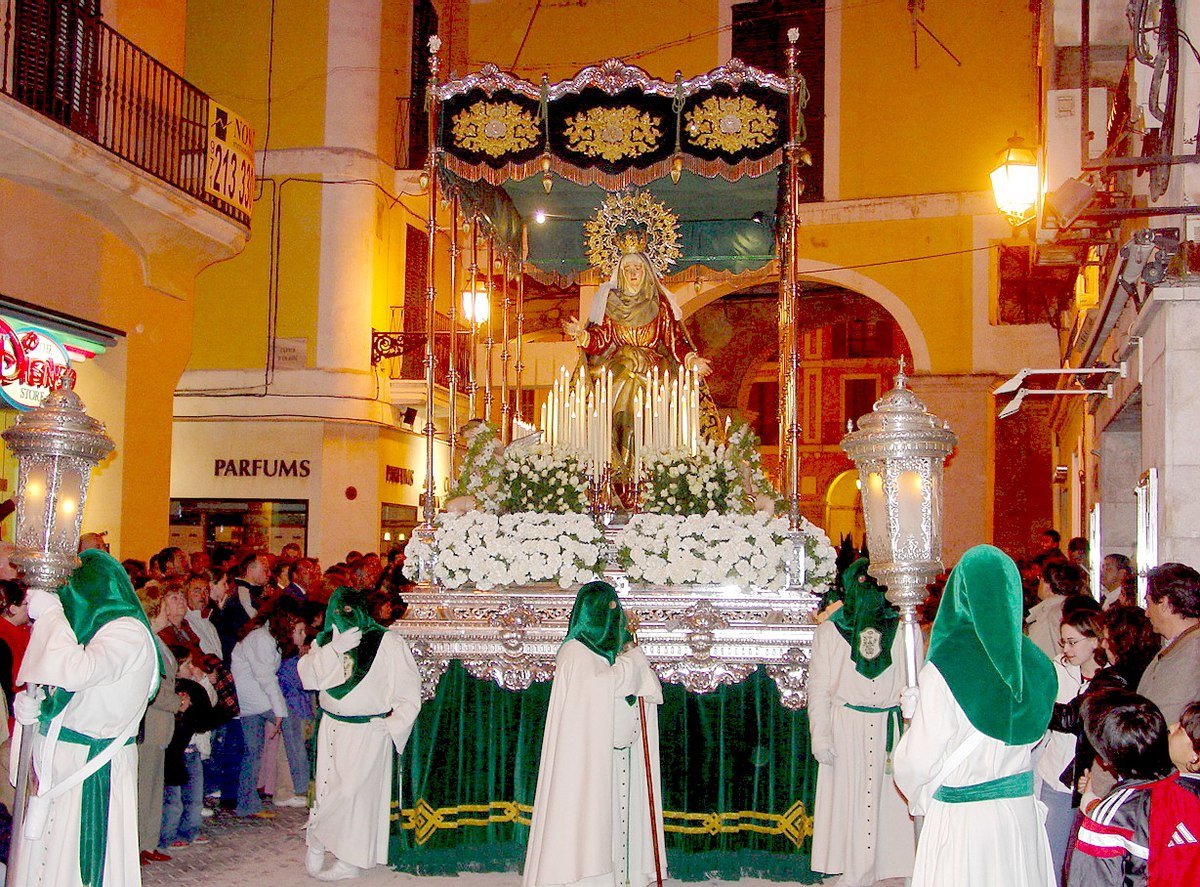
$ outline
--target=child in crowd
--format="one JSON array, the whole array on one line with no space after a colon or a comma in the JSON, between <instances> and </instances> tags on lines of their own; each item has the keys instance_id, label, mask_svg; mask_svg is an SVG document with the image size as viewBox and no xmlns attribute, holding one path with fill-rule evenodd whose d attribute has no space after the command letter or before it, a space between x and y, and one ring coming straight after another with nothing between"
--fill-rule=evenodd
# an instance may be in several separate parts
<instances>
[{"instance_id":1,"label":"child in crowd","mask_svg":"<svg viewBox=\"0 0 1200 887\"><path fill-rule=\"evenodd\" d=\"M1150 884L1200 884L1200 699L1185 707L1178 723L1172 725L1169 735L1169 753L1178 772L1154 787L1150 815Z\"/></svg>"},{"instance_id":2,"label":"child in crowd","mask_svg":"<svg viewBox=\"0 0 1200 887\"><path fill-rule=\"evenodd\" d=\"M194 843L208 843L208 839L200 834L204 792L201 752L195 735L205 733L215 725L216 691L202 680L205 676L192 660L204 655L196 648L174 646L172 652L179 664L175 687L181 705L176 713L174 734L165 751L165 781L163 815L159 843L160 850L182 847Z\"/></svg>"},{"instance_id":3,"label":"child in crowd","mask_svg":"<svg viewBox=\"0 0 1200 887\"><path fill-rule=\"evenodd\" d=\"M1154 786L1171 772L1167 725L1158 707L1143 696L1124 691L1113 691L1085 699L1082 712L1085 733L1095 751L1097 765L1111 772L1118 781L1113 790L1094 807L1082 821L1068 871L1067 887L1139 887L1148 883L1152 841L1150 812Z\"/></svg>"}]
</instances>

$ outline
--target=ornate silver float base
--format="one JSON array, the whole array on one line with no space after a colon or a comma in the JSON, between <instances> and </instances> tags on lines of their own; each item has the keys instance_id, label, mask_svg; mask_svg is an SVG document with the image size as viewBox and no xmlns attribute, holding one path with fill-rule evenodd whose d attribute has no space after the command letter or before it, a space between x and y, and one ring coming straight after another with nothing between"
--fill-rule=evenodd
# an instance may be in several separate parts
<instances>
[{"instance_id":1,"label":"ornate silver float base","mask_svg":"<svg viewBox=\"0 0 1200 887\"><path fill-rule=\"evenodd\" d=\"M782 705L795 709L806 705L806 681L818 596L805 587L777 591L745 590L735 586L632 586L621 576L611 576L640 644L662 681L680 684L693 693L711 692L721 685L739 683L762 664L779 687ZM453 660L460 660L470 674L512 690L524 690L534 682L552 679L556 653L563 640L576 592L547 584L483 591L416 586L404 593L410 609L397 628L410 642L422 674L424 698L432 698L442 675Z\"/></svg>"}]
</instances>

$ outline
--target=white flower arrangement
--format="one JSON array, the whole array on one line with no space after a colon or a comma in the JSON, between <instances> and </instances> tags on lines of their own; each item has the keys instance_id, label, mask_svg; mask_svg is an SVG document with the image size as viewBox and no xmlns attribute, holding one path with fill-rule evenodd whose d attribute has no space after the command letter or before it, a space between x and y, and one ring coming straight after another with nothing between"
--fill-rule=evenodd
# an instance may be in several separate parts
<instances>
[{"instance_id":1,"label":"white flower arrangement","mask_svg":"<svg viewBox=\"0 0 1200 887\"><path fill-rule=\"evenodd\" d=\"M791 550L787 521L764 514L722 515L711 512L705 515L674 516L643 513L633 516L617 539L618 560L631 581L652 584L717 584L730 582L747 587L779 590L787 580L786 566Z\"/></svg>"},{"instance_id":2,"label":"white flower arrangement","mask_svg":"<svg viewBox=\"0 0 1200 887\"><path fill-rule=\"evenodd\" d=\"M726 449L729 457L738 467L746 498L756 504L756 510L765 510L756 503L766 499L766 509L778 511L784 506L785 500L775 489L762 466L759 450L760 441L749 424L743 421L737 421L728 433Z\"/></svg>"},{"instance_id":3,"label":"white flower arrangement","mask_svg":"<svg viewBox=\"0 0 1200 887\"><path fill-rule=\"evenodd\" d=\"M681 516L685 515L730 514L749 510L738 466L731 458L727 447L706 441L700 445L697 453L677 449L649 454L643 462L644 489L640 510L645 513Z\"/></svg>"},{"instance_id":4,"label":"white flower arrangement","mask_svg":"<svg viewBox=\"0 0 1200 887\"><path fill-rule=\"evenodd\" d=\"M588 508L588 487L586 455L583 451L565 449L560 446L553 449L544 442L525 448L510 448L505 454L502 468L496 505L500 513L581 514Z\"/></svg>"},{"instance_id":5,"label":"white flower arrangement","mask_svg":"<svg viewBox=\"0 0 1200 887\"><path fill-rule=\"evenodd\" d=\"M802 515L800 529L804 539L805 571L805 584L814 587L823 587L837 581L836 557L837 553L826 533Z\"/></svg>"},{"instance_id":6,"label":"white flower arrangement","mask_svg":"<svg viewBox=\"0 0 1200 887\"><path fill-rule=\"evenodd\" d=\"M501 494L501 482L505 458L505 449L499 438L499 430L496 425L474 419L462 433L467 449L459 468L458 478L448 492L448 500L471 495L482 509L495 510L498 498Z\"/></svg>"},{"instance_id":7,"label":"white flower arrangement","mask_svg":"<svg viewBox=\"0 0 1200 887\"><path fill-rule=\"evenodd\" d=\"M481 511L472 511L462 514L440 516L434 542L436 555L432 578L449 589L468 585L484 590L502 586L518 586L544 582L556 582L561 588L571 588L599 577L602 568L603 534L590 517L579 514L515 513L498 515ZM414 536L406 547L405 574L415 579L416 562L434 553Z\"/></svg>"}]
</instances>

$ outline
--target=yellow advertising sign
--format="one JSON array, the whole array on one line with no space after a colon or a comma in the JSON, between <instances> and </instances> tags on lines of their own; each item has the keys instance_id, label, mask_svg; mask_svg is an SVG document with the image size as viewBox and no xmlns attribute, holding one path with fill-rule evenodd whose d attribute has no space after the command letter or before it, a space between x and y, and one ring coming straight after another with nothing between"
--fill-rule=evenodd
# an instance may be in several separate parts
<instances>
[{"instance_id":1,"label":"yellow advertising sign","mask_svg":"<svg viewBox=\"0 0 1200 887\"><path fill-rule=\"evenodd\" d=\"M207 192L223 202L248 214L251 210L255 188L255 163L253 145L253 131L248 122L231 110L210 99L205 170L205 188Z\"/></svg>"}]
</instances>

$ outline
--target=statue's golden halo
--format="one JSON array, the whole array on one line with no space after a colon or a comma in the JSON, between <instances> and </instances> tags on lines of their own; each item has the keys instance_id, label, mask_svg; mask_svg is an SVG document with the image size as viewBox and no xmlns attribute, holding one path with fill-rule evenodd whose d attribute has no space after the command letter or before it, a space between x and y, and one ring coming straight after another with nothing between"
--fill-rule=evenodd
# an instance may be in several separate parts
<instances>
[{"instance_id":1,"label":"statue's golden halo","mask_svg":"<svg viewBox=\"0 0 1200 887\"><path fill-rule=\"evenodd\" d=\"M650 260L656 275L663 276L681 254L678 217L661 202L654 199L648 191L627 191L608 195L595 217L585 222L584 231L589 262L600 269L604 276L609 276L624 253L632 251L643 251ZM635 244L639 246L644 239L644 248L631 249Z\"/></svg>"}]
</instances>

